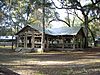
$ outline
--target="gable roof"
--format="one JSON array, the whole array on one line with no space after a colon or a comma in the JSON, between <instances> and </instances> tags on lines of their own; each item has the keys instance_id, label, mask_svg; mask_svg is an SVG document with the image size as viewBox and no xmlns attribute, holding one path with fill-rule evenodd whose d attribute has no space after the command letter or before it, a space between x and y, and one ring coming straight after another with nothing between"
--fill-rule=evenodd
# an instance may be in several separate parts
<instances>
[{"instance_id":1,"label":"gable roof","mask_svg":"<svg viewBox=\"0 0 100 75\"><path fill-rule=\"evenodd\" d=\"M59 35L77 35L80 30L82 30L84 33L83 28L84 27L78 27L80 26L76 27L68 27L64 26L66 27L56 28L46 28L45 30L45 34L56 36ZM42 30L42 27L40 27L36 25L32 26L28 25L27 26L23 28L17 33L16 34L16 35L23 31L26 27L31 27L31 28L36 30L40 32L41 34Z\"/></svg>"},{"instance_id":2,"label":"gable roof","mask_svg":"<svg viewBox=\"0 0 100 75\"><path fill-rule=\"evenodd\" d=\"M38 25L30 26L32 25L28 25L24 27L14 35L18 35L20 32L24 32L22 31L27 28L28 27L29 27L36 30L40 32L42 32L42 27L36 26Z\"/></svg>"},{"instance_id":3,"label":"gable roof","mask_svg":"<svg viewBox=\"0 0 100 75\"><path fill-rule=\"evenodd\" d=\"M79 31L80 31L82 27L60 27L62 28L58 28L48 29L50 35L77 35Z\"/></svg>"}]
</instances>

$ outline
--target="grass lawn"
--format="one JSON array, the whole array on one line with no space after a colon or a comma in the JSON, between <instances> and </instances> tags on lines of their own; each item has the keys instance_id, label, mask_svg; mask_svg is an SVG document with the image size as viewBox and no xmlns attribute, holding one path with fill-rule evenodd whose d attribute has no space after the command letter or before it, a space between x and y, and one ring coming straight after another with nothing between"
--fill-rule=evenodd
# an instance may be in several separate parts
<instances>
[{"instance_id":1,"label":"grass lawn","mask_svg":"<svg viewBox=\"0 0 100 75\"><path fill-rule=\"evenodd\" d=\"M100 47L100 44L97 44L97 47Z\"/></svg>"},{"instance_id":2,"label":"grass lawn","mask_svg":"<svg viewBox=\"0 0 100 75\"><path fill-rule=\"evenodd\" d=\"M7 49L5 52L0 49L1 53L0 51L0 66L3 67L7 68L21 75L100 75L100 50L98 51L90 51L92 50L86 51L76 51L60 52L51 52L39 54L37 53L17 53L9 51L7 53Z\"/></svg>"},{"instance_id":3,"label":"grass lawn","mask_svg":"<svg viewBox=\"0 0 100 75\"><path fill-rule=\"evenodd\" d=\"M4 48L8 49L11 49L12 47L12 46L0 46L0 50L2 48L6 49ZM15 48L15 46L13 46L13 48Z\"/></svg>"}]
</instances>

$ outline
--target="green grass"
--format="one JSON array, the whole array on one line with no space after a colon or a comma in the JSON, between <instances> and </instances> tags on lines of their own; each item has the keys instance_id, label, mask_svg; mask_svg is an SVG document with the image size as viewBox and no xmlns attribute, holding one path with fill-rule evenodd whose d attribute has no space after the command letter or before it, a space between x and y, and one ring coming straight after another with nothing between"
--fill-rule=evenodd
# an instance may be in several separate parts
<instances>
[{"instance_id":1,"label":"green grass","mask_svg":"<svg viewBox=\"0 0 100 75\"><path fill-rule=\"evenodd\" d=\"M100 47L100 44L97 44L97 47Z\"/></svg>"},{"instance_id":2,"label":"green grass","mask_svg":"<svg viewBox=\"0 0 100 75\"><path fill-rule=\"evenodd\" d=\"M0 46L0 48L7 48L5 49L9 48L11 48L13 47L11 46ZM13 48L16 48L15 47L14 45Z\"/></svg>"}]
</instances>

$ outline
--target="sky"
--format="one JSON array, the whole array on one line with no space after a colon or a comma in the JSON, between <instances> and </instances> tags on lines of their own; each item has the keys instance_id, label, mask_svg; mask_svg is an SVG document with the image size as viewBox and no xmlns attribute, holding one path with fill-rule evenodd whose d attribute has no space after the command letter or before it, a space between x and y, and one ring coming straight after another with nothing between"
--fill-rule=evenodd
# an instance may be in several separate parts
<instances>
[{"instance_id":1,"label":"sky","mask_svg":"<svg viewBox=\"0 0 100 75\"><path fill-rule=\"evenodd\" d=\"M64 19L66 14L66 10L64 9L56 9L56 11L60 14L60 18L63 19ZM56 0L53 1L57 4L55 5L59 7L61 4Z\"/></svg>"},{"instance_id":2,"label":"sky","mask_svg":"<svg viewBox=\"0 0 100 75\"><path fill-rule=\"evenodd\" d=\"M52 22L51 23L53 28L58 28L64 26L64 23L60 21L54 21ZM60 15L60 19L64 20L66 15L65 11L66 13L66 10L62 9L55 9L59 14ZM59 8L60 4L57 0L53 0Z\"/></svg>"}]
</instances>

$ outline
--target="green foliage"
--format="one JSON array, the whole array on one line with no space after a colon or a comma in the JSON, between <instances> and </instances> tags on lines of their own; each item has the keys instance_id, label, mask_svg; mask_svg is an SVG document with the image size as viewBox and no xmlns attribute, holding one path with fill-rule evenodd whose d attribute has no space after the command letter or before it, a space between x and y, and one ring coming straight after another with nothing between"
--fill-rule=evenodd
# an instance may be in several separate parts
<instances>
[{"instance_id":1,"label":"green foliage","mask_svg":"<svg viewBox=\"0 0 100 75\"><path fill-rule=\"evenodd\" d=\"M48 7L52 4L48 2L48 0L46 2L46 3L47 4L43 4L42 0L2 0L3 5L4 4L1 8L2 8L4 9L0 10L1 12L2 10L2 13L0 12L0 21L2 21L2 24L5 24L5 28L7 24L8 26L13 28L14 30L13 34L14 33L17 32L19 29L28 24L33 25L33 24L37 24L37 25L42 23L42 14L44 13L40 12L42 11L42 6L45 5L46 9L45 10L46 12L45 17L47 18L46 20L47 22L49 17L50 18L52 17L52 13L51 12L47 7ZM5 31L7 34L9 33ZM3 20L7 19L6 20L6 21ZM3 14L4 16L1 15ZM39 11L40 9L41 11ZM9 15L8 13L9 11Z\"/></svg>"}]
</instances>

